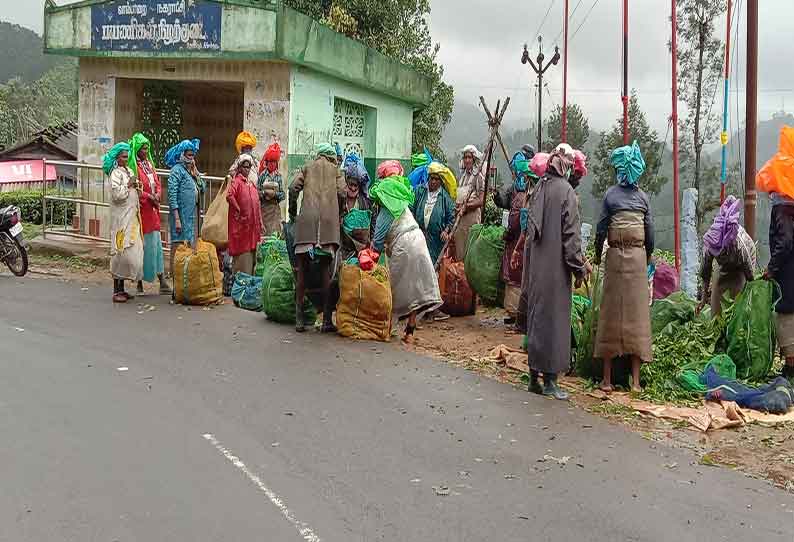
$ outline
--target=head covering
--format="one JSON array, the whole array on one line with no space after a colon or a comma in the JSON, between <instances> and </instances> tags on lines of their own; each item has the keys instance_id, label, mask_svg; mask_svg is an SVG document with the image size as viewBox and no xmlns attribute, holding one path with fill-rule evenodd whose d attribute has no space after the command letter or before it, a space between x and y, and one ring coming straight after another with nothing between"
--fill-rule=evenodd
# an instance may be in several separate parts
<instances>
[{"instance_id":1,"label":"head covering","mask_svg":"<svg viewBox=\"0 0 794 542\"><path fill-rule=\"evenodd\" d=\"M151 153L151 144L149 139L142 133L138 132L133 135L129 143L130 149L130 153L128 161L128 167L137 174L138 168L138 161L137 157L138 153L143 146L148 146L149 148L146 158L153 168L154 164Z\"/></svg>"},{"instance_id":2,"label":"head covering","mask_svg":"<svg viewBox=\"0 0 794 542\"><path fill-rule=\"evenodd\" d=\"M238 135L235 142L235 146L238 154L242 153L242 147L249 147L254 148L257 144L257 140L255 136L249 132L245 131L241 131Z\"/></svg>"},{"instance_id":3,"label":"head covering","mask_svg":"<svg viewBox=\"0 0 794 542\"><path fill-rule=\"evenodd\" d=\"M581 178L588 174L586 163L587 157L582 151L578 150L574 150L574 161L573 170L574 174Z\"/></svg>"},{"instance_id":4,"label":"head covering","mask_svg":"<svg viewBox=\"0 0 794 542\"><path fill-rule=\"evenodd\" d=\"M360 158L354 154L350 154L344 159L343 169L346 180L348 181L352 180L357 181L363 193L366 195L370 181L370 177Z\"/></svg>"},{"instance_id":5,"label":"head covering","mask_svg":"<svg viewBox=\"0 0 794 542\"><path fill-rule=\"evenodd\" d=\"M185 162L183 155L187 151L193 151L196 155L199 151L200 143L200 139L194 139L190 140L184 140L168 150L165 155L165 163L167 167L172 168L178 163Z\"/></svg>"},{"instance_id":6,"label":"head covering","mask_svg":"<svg viewBox=\"0 0 794 542\"><path fill-rule=\"evenodd\" d=\"M422 153L413 154L411 157L412 167L417 168L428 165L434 160L431 154L426 147Z\"/></svg>"},{"instance_id":7,"label":"head covering","mask_svg":"<svg viewBox=\"0 0 794 542\"><path fill-rule=\"evenodd\" d=\"M443 185L454 202L457 198L457 181L451 170L445 165L438 162L433 162L427 166L428 175L438 175L441 179Z\"/></svg>"},{"instance_id":8,"label":"head covering","mask_svg":"<svg viewBox=\"0 0 794 542\"><path fill-rule=\"evenodd\" d=\"M559 176L567 178L569 175L575 159L573 148L569 144L562 143L556 147L554 151L551 154L548 161L548 169L550 169Z\"/></svg>"},{"instance_id":9,"label":"head covering","mask_svg":"<svg viewBox=\"0 0 794 542\"><path fill-rule=\"evenodd\" d=\"M611 163L615 167L617 175L617 182L624 186L636 186L640 177L645 169L646 165L639 147L636 141L631 145L618 148L613 151L611 157Z\"/></svg>"},{"instance_id":10,"label":"head covering","mask_svg":"<svg viewBox=\"0 0 794 542\"><path fill-rule=\"evenodd\" d=\"M399 161L395 160L388 160L381 163L378 167L376 172L378 179L384 179L395 176L404 176L404 171L403 167Z\"/></svg>"},{"instance_id":11,"label":"head covering","mask_svg":"<svg viewBox=\"0 0 794 542\"><path fill-rule=\"evenodd\" d=\"M520 192L526 191L528 181L527 176L530 172L529 166L529 162L522 150L515 153L510 163L510 166L516 176L514 184L515 189Z\"/></svg>"},{"instance_id":12,"label":"head covering","mask_svg":"<svg viewBox=\"0 0 794 542\"><path fill-rule=\"evenodd\" d=\"M370 189L369 193L372 200L387 209L394 219L398 219L407 208L414 203L415 197L414 193L407 178L400 176L393 176L377 181Z\"/></svg>"},{"instance_id":13,"label":"head covering","mask_svg":"<svg viewBox=\"0 0 794 542\"><path fill-rule=\"evenodd\" d=\"M527 160L531 160L534 156L536 152L533 146L529 144L524 144L521 148L521 152L523 153Z\"/></svg>"},{"instance_id":14,"label":"head covering","mask_svg":"<svg viewBox=\"0 0 794 542\"><path fill-rule=\"evenodd\" d=\"M106 175L109 175L117 166L117 160L120 153L130 151L130 145L126 142L118 142L103 156L103 170Z\"/></svg>"},{"instance_id":15,"label":"head covering","mask_svg":"<svg viewBox=\"0 0 794 542\"><path fill-rule=\"evenodd\" d=\"M472 155L476 163L480 162L483 158L483 154L479 151L475 145L467 145L462 149L461 154L463 156L468 153Z\"/></svg>"},{"instance_id":16,"label":"head covering","mask_svg":"<svg viewBox=\"0 0 794 542\"><path fill-rule=\"evenodd\" d=\"M725 200L721 206L716 216L712 225L704 236L704 249L711 255L716 257L726 248L735 242L739 232L740 224L739 225L741 202L731 194Z\"/></svg>"},{"instance_id":17,"label":"head covering","mask_svg":"<svg viewBox=\"0 0 794 542\"><path fill-rule=\"evenodd\" d=\"M240 154L236 162L237 165L236 168L238 172L242 169L243 163L247 161L251 167L254 163L253 157L249 154Z\"/></svg>"},{"instance_id":18,"label":"head covering","mask_svg":"<svg viewBox=\"0 0 794 542\"><path fill-rule=\"evenodd\" d=\"M258 173L261 175L266 168L270 174L274 174L278 169L278 163L281 157L281 149L279 143L273 143L268 147L260 164Z\"/></svg>"},{"instance_id":19,"label":"head covering","mask_svg":"<svg viewBox=\"0 0 794 542\"><path fill-rule=\"evenodd\" d=\"M548 163L550 156L548 153L538 152L532 158L530 162L530 170L534 173L539 177L543 177L546 173L548 167Z\"/></svg>"},{"instance_id":20,"label":"head covering","mask_svg":"<svg viewBox=\"0 0 794 542\"><path fill-rule=\"evenodd\" d=\"M337 155L334 146L327 142L315 145L315 155L319 157L321 156L335 159Z\"/></svg>"}]
</instances>

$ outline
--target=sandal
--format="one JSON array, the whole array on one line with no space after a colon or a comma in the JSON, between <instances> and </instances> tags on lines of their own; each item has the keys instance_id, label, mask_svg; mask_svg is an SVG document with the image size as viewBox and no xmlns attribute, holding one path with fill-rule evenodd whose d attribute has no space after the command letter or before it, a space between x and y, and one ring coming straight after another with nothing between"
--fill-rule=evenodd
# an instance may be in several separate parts
<instances>
[{"instance_id":1,"label":"sandal","mask_svg":"<svg viewBox=\"0 0 794 542\"><path fill-rule=\"evenodd\" d=\"M126 303L128 299L123 293L119 292L118 292L113 295L113 303Z\"/></svg>"},{"instance_id":2,"label":"sandal","mask_svg":"<svg viewBox=\"0 0 794 542\"><path fill-rule=\"evenodd\" d=\"M407 325L402 338L402 342L409 344L413 344L414 340L414 333L416 330L416 326Z\"/></svg>"}]
</instances>

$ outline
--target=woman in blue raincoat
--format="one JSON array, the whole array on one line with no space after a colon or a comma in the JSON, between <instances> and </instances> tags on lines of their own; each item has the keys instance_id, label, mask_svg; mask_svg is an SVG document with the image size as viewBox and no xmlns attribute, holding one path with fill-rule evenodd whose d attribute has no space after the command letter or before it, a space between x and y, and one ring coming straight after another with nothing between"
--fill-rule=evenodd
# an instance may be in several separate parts
<instances>
[{"instance_id":1,"label":"woman in blue raincoat","mask_svg":"<svg viewBox=\"0 0 794 542\"><path fill-rule=\"evenodd\" d=\"M196 239L196 224L198 213L199 195L205 191L205 184L196 166L196 156L199 150L200 143L199 139L182 141L167 151L165 157L165 165L171 169L168 180L169 226L170 232L170 267L172 278L174 277L174 269L175 245L182 243L194 244Z\"/></svg>"}]
</instances>

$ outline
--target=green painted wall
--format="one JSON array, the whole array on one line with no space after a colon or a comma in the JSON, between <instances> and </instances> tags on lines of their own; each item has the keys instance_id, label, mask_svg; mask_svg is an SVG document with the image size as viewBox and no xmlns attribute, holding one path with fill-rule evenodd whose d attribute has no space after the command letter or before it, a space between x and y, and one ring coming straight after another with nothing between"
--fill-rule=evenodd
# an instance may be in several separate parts
<instances>
[{"instance_id":1,"label":"green painted wall","mask_svg":"<svg viewBox=\"0 0 794 542\"><path fill-rule=\"evenodd\" d=\"M430 80L410 67L390 59L377 51L332 30L328 27L278 2L255 4L245 0L213 0L223 5L221 44L221 51L144 52L140 51L96 51L91 48L91 6L103 2L90 0L76 4L45 8L45 52L77 56L126 57L194 58L262 60L281 59L401 100L417 108L427 105L431 96Z\"/></svg>"},{"instance_id":2,"label":"green painted wall","mask_svg":"<svg viewBox=\"0 0 794 542\"><path fill-rule=\"evenodd\" d=\"M334 101L338 98L367 106L368 139L374 139L374 145L368 140L365 161L369 170L370 162L388 159L410 160L412 136L413 108L405 102L299 66L293 66L291 72L290 151L290 168L312 154L316 144L332 140Z\"/></svg>"}]
</instances>

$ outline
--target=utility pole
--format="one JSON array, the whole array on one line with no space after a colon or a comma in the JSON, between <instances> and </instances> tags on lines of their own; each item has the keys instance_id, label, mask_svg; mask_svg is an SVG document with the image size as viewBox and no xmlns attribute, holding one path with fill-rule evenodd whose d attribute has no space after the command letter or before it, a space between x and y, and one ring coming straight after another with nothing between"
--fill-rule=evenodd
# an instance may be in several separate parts
<instances>
[{"instance_id":1,"label":"utility pole","mask_svg":"<svg viewBox=\"0 0 794 542\"><path fill-rule=\"evenodd\" d=\"M680 242L680 211L679 156L678 113L677 56L677 15L676 4L677 0L671 0L671 10L672 32L671 44L672 64L672 111L671 118L673 133L673 183L674 233L674 241L675 261L676 269L680 273L681 265Z\"/></svg>"},{"instance_id":2,"label":"utility pole","mask_svg":"<svg viewBox=\"0 0 794 542\"><path fill-rule=\"evenodd\" d=\"M730 67L730 47L731 25L731 16L732 0L728 0L727 7L727 24L725 50L724 83L723 110L723 129L720 137L722 146L721 153L721 183L720 204L724 203L726 196L727 172L727 147L729 139L728 129L729 111L729 89Z\"/></svg>"},{"instance_id":3,"label":"utility pole","mask_svg":"<svg viewBox=\"0 0 794 542\"><path fill-rule=\"evenodd\" d=\"M628 112L629 106L628 83L628 48L629 44L628 37L628 0L624 0L623 5L623 91L622 95L623 115L623 145L629 145L629 116Z\"/></svg>"},{"instance_id":4,"label":"utility pole","mask_svg":"<svg viewBox=\"0 0 794 542\"><path fill-rule=\"evenodd\" d=\"M555 47L555 53L551 60L544 66L542 65L545 58L542 51L542 37L539 35L538 40L539 46L538 51L538 55L535 62L530 58L527 44L524 45L523 55L521 60L522 64L529 64L537 76L538 82L538 135L538 152L542 151L542 103L543 75L551 65L557 65L560 59L559 47Z\"/></svg>"},{"instance_id":5,"label":"utility pole","mask_svg":"<svg viewBox=\"0 0 794 542\"><path fill-rule=\"evenodd\" d=\"M564 7L564 38L563 53L564 57L563 64L563 86L562 115L561 138L562 143L567 143L567 87L568 65L568 39L569 17L569 0L565 0Z\"/></svg>"},{"instance_id":6,"label":"utility pole","mask_svg":"<svg viewBox=\"0 0 794 542\"><path fill-rule=\"evenodd\" d=\"M758 0L747 0L747 59L746 82L746 110L745 199L744 203L745 217L745 229L752 239L756 239L755 225L756 197L755 182L756 172L757 118L757 80L758 58Z\"/></svg>"}]
</instances>

